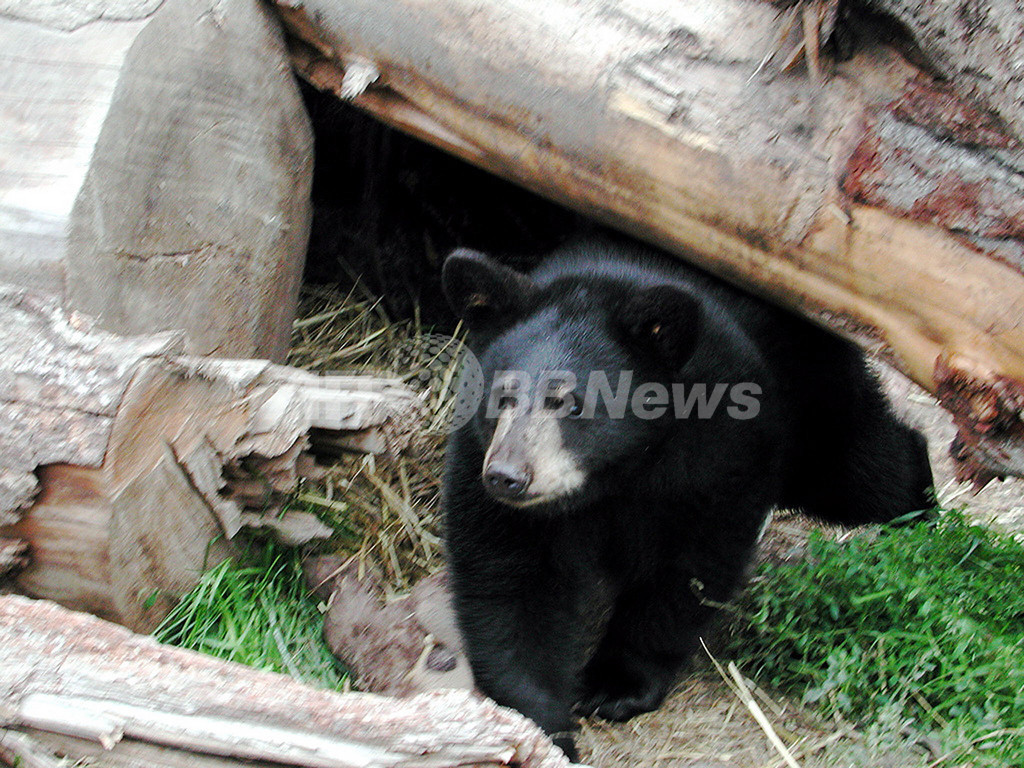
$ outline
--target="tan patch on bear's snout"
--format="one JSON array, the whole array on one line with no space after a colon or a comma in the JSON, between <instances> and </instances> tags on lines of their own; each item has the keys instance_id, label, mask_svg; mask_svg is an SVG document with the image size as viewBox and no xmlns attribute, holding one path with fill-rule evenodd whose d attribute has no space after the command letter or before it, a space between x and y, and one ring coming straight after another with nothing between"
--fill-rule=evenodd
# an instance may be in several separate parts
<instances>
[{"instance_id":1,"label":"tan patch on bear's snout","mask_svg":"<svg viewBox=\"0 0 1024 768\"><path fill-rule=\"evenodd\" d=\"M484 463L485 470L493 459L526 464L533 478L521 500L507 502L516 506L528 506L567 495L581 488L587 478L572 453L564 444L559 420L552 411L542 408L526 408L514 406L501 411Z\"/></svg>"}]
</instances>

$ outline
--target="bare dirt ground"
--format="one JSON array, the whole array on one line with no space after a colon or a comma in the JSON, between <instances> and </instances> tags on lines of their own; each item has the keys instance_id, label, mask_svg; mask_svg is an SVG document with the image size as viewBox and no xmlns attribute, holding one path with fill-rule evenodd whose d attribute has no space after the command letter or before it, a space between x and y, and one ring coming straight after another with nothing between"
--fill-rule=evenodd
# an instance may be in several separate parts
<instances>
[{"instance_id":1,"label":"bare dirt ground","mask_svg":"<svg viewBox=\"0 0 1024 768\"><path fill-rule=\"evenodd\" d=\"M579 742L584 761L598 768L785 768L786 764L744 706L713 671L703 671L686 680L660 710L622 725L596 722L585 722ZM789 701L757 691L757 698L775 730L802 768L925 768L934 757L896 731L865 735L847 724L824 722Z\"/></svg>"},{"instance_id":2,"label":"bare dirt ground","mask_svg":"<svg viewBox=\"0 0 1024 768\"><path fill-rule=\"evenodd\" d=\"M693 674L683 681L661 709L624 724L611 724L593 720L585 723L579 741L583 760L596 768L783 768L787 765L749 711L707 660L700 660ZM851 724L826 721L784 697L754 688L755 697L773 728L803 768L923 768L936 760L936 755L900 729L898 722L862 733ZM945 507L963 508L978 519L1008 531L1024 533L1024 480L994 482L974 495L969 484L957 482L948 449L955 432L951 418L926 392L884 365L879 372L900 416L927 435L939 502ZM762 557L788 558L797 554L812 524L797 518L781 518L772 523L762 544ZM942 768L967 768L944 762Z\"/></svg>"}]
</instances>

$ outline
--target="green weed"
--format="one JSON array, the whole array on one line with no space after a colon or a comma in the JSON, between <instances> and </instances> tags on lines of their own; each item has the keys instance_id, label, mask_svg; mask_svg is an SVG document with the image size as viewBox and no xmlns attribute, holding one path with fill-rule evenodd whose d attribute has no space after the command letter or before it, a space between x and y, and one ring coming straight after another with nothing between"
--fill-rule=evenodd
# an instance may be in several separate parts
<instances>
[{"instance_id":1,"label":"green weed","mask_svg":"<svg viewBox=\"0 0 1024 768\"><path fill-rule=\"evenodd\" d=\"M840 542L812 533L805 559L795 563L763 565L741 603L727 652L758 682L801 695L804 701L867 726L883 711L896 711L915 730L938 739L945 753L935 765L1024 765L1024 546L1011 537L968 522L960 513L947 513L936 524L887 529Z\"/></svg>"},{"instance_id":2,"label":"green weed","mask_svg":"<svg viewBox=\"0 0 1024 768\"><path fill-rule=\"evenodd\" d=\"M241 557L226 560L204 574L195 588L181 599L155 632L157 640L261 669L284 673L311 685L338 690L345 687L346 673L327 648L322 638L322 616L304 581L298 554L276 545L251 546Z\"/></svg>"}]
</instances>

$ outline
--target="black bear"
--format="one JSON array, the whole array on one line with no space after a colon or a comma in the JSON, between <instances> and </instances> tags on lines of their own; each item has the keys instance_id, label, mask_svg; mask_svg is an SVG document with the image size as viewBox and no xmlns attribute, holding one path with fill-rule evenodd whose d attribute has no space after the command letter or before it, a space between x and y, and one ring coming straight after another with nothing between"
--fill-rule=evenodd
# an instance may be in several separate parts
<instances>
[{"instance_id":1,"label":"black bear","mask_svg":"<svg viewBox=\"0 0 1024 768\"><path fill-rule=\"evenodd\" d=\"M740 580L770 509L795 508L827 521L845 524L884 522L930 506L931 473L923 438L896 419L858 348L843 339L639 244L602 236L562 247L527 276L474 251L458 249L444 262L443 283L447 298L469 328L469 344L484 372L485 393L473 419L451 434L441 495L455 608L476 683L484 693L534 719L573 758L574 712L620 721L659 706L694 647L716 604L728 600Z\"/></svg>"}]
</instances>

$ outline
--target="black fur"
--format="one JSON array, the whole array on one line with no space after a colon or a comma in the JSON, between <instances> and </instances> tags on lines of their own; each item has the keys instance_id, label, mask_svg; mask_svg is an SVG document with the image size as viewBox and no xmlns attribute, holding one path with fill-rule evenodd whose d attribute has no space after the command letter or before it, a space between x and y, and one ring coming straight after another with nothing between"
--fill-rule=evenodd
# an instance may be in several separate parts
<instances>
[{"instance_id":1,"label":"black fur","mask_svg":"<svg viewBox=\"0 0 1024 768\"><path fill-rule=\"evenodd\" d=\"M798 507L820 519L848 525L887 521L930 505L931 474L922 437L896 420L859 350L848 342L697 271L634 244L598 238L562 248L526 277L471 252L457 251L445 265L444 282L449 298L470 324L470 347L479 356L487 382L496 370L572 370L582 384L591 370L606 370L614 386L619 370L634 370L634 382L758 384L760 411L755 418L734 419L723 403L710 418L636 418L609 419L601 408L593 418L559 420L562 440L586 475L585 485L569 495L535 507L517 508L498 502L485 491L480 474L494 425L481 408L475 419L451 436L442 497L456 611L478 687L494 699L531 717L573 755L574 711L621 721L660 705L712 614L711 604L728 600L739 582L767 513L775 506Z\"/></svg>"}]
</instances>

